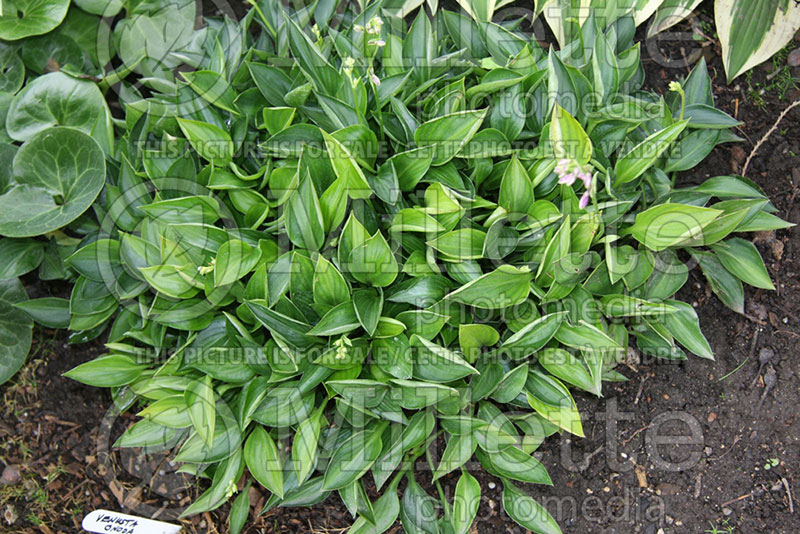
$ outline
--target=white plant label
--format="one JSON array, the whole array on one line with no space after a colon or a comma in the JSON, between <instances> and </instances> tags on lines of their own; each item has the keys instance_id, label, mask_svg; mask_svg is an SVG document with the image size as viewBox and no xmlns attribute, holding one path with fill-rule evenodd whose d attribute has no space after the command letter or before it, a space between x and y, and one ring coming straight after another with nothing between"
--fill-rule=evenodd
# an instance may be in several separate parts
<instances>
[{"instance_id":1,"label":"white plant label","mask_svg":"<svg viewBox=\"0 0 800 534\"><path fill-rule=\"evenodd\" d=\"M106 510L95 510L83 518L82 527L85 531L101 534L177 534L182 528L178 525L172 524L125 514Z\"/></svg>"}]
</instances>

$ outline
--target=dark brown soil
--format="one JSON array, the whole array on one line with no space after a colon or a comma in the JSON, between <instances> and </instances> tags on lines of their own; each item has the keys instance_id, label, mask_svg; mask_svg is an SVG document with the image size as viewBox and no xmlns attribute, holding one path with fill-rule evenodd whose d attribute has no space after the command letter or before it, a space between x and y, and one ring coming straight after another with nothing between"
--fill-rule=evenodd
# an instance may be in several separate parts
<instances>
[{"instance_id":1,"label":"dark brown soil","mask_svg":"<svg viewBox=\"0 0 800 534\"><path fill-rule=\"evenodd\" d=\"M577 399L584 421L587 439L550 438L541 449L541 457L553 478L554 486L526 488L546 505L567 533L700 533L704 531L786 533L800 532L800 411L800 349L800 231L798 227L756 238L778 291L747 290L747 318L724 308L695 270L681 297L696 304L703 328L717 356L714 362L693 358L681 364L632 360L620 369L630 380L625 384L606 386L604 400L580 395ZM60 376L64 371L99 354L100 345L69 346L63 335L37 329L34 356L15 380L0 388L3 398L0 422L0 467L15 466L20 480L8 469L13 484L0 485L0 520L3 532L79 532L81 517L97 507L173 518L168 494L184 505L197 492L195 480L177 475L168 463L142 463L135 457L114 453L107 459L96 446L103 434L102 421L111 403L107 391L86 387ZM786 106L800 97L795 89L754 94L750 87L771 85L773 67L757 67L748 82L744 76L727 85L716 44L701 48L708 59L717 105L745 123L737 133L747 141L717 148L703 165L680 179L687 185L715 175L740 173L746 157ZM747 174L767 192L784 220L800 223L800 108L791 112L753 158ZM331 498L313 508L272 511L249 525L247 532L340 532L351 522L337 499ZM524 532L502 512L500 482L474 466L473 473L482 481L483 497L473 532ZM648 85L663 93L669 81L687 75L687 66L665 67L654 59L655 44L646 60ZM184 522L187 532L227 532L227 506ZM766 392L758 361L762 349L773 349L777 385ZM691 57L701 46L661 43L672 58ZM455 480L445 478L445 490L451 494ZM658 445L665 435L673 444ZM797 67L789 75L800 78Z\"/></svg>"}]
</instances>

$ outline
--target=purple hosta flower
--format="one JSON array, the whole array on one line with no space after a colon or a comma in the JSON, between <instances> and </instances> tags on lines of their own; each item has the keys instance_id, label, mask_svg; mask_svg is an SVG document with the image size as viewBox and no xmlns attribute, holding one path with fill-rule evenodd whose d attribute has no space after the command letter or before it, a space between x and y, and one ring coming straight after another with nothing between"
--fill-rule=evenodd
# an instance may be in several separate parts
<instances>
[{"instance_id":1,"label":"purple hosta flower","mask_svg":"<svg viewBox=\"0 0 800 534\"><path fill-rule=\"evenodd\" d=\"M580 199L579 204L581 209L585 208L589 202L592 183L592 173L589 167L585 168L575 161L570 159L560 159L557 164L554 171L559 177L558 183L572 186L577 180L581 180L586 190Z\"/></svg>"},{"instance_id":2,"label":"purple hosta flower","mask_svg":"<svg viewBox=\"0 0 800 534\"><path fill-rule=\"evenodd\" d=\"M586 208L588 204L590 199L590 195L589 190L586 190L581 197L579 201L579 206L582 210Z\"/></svg>"},{"instance_id":3,"label":"purple hosta flower","mask_svg":"<svg viewBox=\"0 0 800 534\"><path fill-rule=\"evenodd\" d=\"M559 177L559 183L562 184L571 185L575 182L576 176L573 170L575 163L573 160L565 159L560 159L554 170Z\"/></svg>"},{"instance_id":4,"label":"purple hosta flower","mask_svg":"<svg viewBox=\"0 0 800 534\"><path fill-rule=\"evenodd\" d=\"M371 81L377 86L380 86L381 81L380 80L380 79L375 73L370 70L370 73L369 73Z\"/></svg>"}]
</instances>

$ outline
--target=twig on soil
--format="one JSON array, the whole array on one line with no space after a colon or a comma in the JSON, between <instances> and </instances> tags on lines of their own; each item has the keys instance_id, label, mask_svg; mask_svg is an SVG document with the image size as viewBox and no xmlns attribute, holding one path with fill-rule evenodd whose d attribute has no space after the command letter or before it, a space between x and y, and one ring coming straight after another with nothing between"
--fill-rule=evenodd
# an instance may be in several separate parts
<instances>
[{"instance_id":1,"label":"twig on soil","mask_svg":"<svg viewBox=\"0 0 800 534\"><path fill-rule=\"evenodd\" d=\"M739 433L734 437L733 441L727 451L717 457L709 458L709 461L718 461L720 460L732 452L737 443L742 439L742 435L743 427L739 431Z\"/></svg>"},{"instance_id":2,"label":"twig on soil","mask_svg":"<svg viewBox=\"0 0 800 534\"><path fill-rule=\"evenodd\" d=\"M629 437L621 442L621 444L623 447L627 445L629 443L640 433L646 430L651 427L651 424L647 424L633 432Z\"/></svg>"},{"instance_id":3,"label":"twig on soil","mask_svg":"<svg viewBox=\"0 0 800 534\"><path fill-rule=\"evenodd\" d=\"M777 128L779 124L792 109L800 105L800 100L797 100L784 109L772 126L756 144L751 152L748 156L742 171L742 176L746 176L750 162L761 146L774 132Z\"/></svg>"},{"instance_id":4,"label":"twig on soil","mask_svg":"<svg viewBox=\"0 0 800 534\"><path fill-rule=\"evenodd\" d=\"M797 333L789 330L776 330L775 333L778 334L778 333L785 334L789 334L796 337L800 337L800 334Z\"/></svg>"},{"instance_id":5,"label":"twig on soil","mask_svg":"<svg viewBox=\"0 0 800 534\"><path fill-rule=\"evenodd\" d=\"M729 505L748 498L753 496L754 492L752 491L748 493L740 496L734 499L728 501L722 504L721 507L723 508Z\"/></svg>"},{"instance_id":6,"label":"twig on soil","mask_svg":"<svg viewBox=\"0 0 800 534\"><path fill-rule=\"evenodd\" d=\"M647 376L645 376L641 378L639 387L634 403L636 406L639 403L641 396L643 392L644 383L647 379Z\"/></svg>"},{"instance_id":7,"label":"twig on soil","mask_svg":"<svg viewBox=\"0 0 800 534\"><path fill-rule=\"evenodd\" d=\"M698 473L695 480L694 494L694 498L696 499L700 497L701 492L702 488L702 473Z\"/></svg>"},{"instance_id":8,"label":"twig on soil","mask_svg":"<svg viewBox=\"0 0 800 534\"><path fill-rule=\"evenodd\" d=\"M588 468L590 464L592 459L600 453L605 447L602 445L585 457L583 461L576 465L578 471L584 471Z\"/></svg>"},{"instance_id":9,"label":"twig on soil","mask_svg":"<svg viewBox=\"0 0 800 534\"><path fill-rule=\"evenodd\" d=\"M793 498L791 491L790 486L786 478L782 476L781 481L785 490L787 494L790 513L794 513L794 509Z\"/></svg>"}]
</instances>

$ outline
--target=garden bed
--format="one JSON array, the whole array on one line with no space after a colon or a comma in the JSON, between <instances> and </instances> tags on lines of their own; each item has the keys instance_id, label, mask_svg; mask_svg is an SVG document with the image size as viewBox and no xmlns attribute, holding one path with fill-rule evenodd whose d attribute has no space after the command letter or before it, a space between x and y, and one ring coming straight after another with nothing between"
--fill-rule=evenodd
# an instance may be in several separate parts
<instances>
[{"instance_id":1,"label":"garden bed","mask_svg":"<svg viewBox=\"0 0 800 534\"><path fill-rule=\"evenodd\" d=\"M775 293L747 288L746 318L723 306L694 269L680 299L695 304L703 330L716 355L716 362L693 358L681 363L639 358L634 352L619 370L630 379L625 384L607 384L603 399L577 393L576 400L584 419L585 440L563 435L546 441L540 450L554 487L530 486L530 493L543 501L565 532L704 532L800 532L800 485L796 479L800 431L797 346L800 341L800 231L798 227L755 237L776 288ZM107 392L61 377L62 373L101 354L101 344L69 346L63 334L37 328L32 359L12 381L2 387L4 409L0 425L0 460L18 468L19 480L7 469L7 484L0 486L0 505L7 532L76 532L83 515L96 508L119 509L175 520L176 509L200 493L193 478L180 476L159 457L142 461L129 451L106 456L96 445L105 442L103 420L111 404ZM701 166L683 176L681 185L690 185L712 176L740 173L748 155L787 105L800 97L797 89L774 86L781 76L800 77L797 69L776 74L770 67L758 67L751 76L726 85L720 59L712 52L708 58L717 106L745 123L738 133L748 141L717 148ZM752 158L747 175L763 188L786 221L800 223L800 108L792 111ZM353 521L335 496L311 509L274 509L246 526L245 532L340 532ZM472 473L481 481L483 495L473 532L524 532L501 511L501 485L474 463ZM225 532L228 505L183 521L187 532ZM665 94L667 83L688 73L688 67L666 68L646 58L647 86ZM763 349L773 350L777 384L768 391L757 373ZM702 438L692 443L647 448L658 435L688 435L691 428ZM32 299L54 289L39 287L33 278L25 279ZM134 417L129 414L111 426L112 441ZM620 412L615 433L605 417L613 405ZM690 459L680 471L667 471L660 461L680 463ZM445 476L445 489L452 493L458 474ZM418 480L426 487L430 477L423 471ZM759 96L759 84L774 88ZM668 53L679 57L681 50L669 48Z\"/></svg>"}]
</instances>

